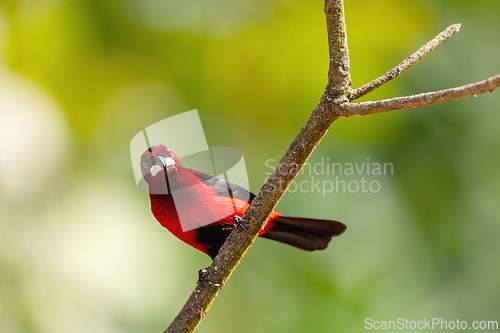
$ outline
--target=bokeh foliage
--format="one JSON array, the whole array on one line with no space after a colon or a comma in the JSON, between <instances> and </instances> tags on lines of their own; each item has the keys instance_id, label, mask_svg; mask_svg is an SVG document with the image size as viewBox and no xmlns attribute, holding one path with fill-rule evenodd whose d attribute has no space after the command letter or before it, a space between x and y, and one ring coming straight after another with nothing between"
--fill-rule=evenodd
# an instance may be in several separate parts
<instances>
[{"instance_id":1,"label":"bokeh foliage","mask_svg":"<svg viewBox=\"0 0 500 333\"><path fill-rule=\"evenodd\" d=\"M208 257L187 247L161 228L150 213L148 198L135 187L129 155L129 139L144 127L175 114L197 108L210 146L232 146L244 151L252 190L257 192L267 175L266 159L278 160L316 105L327 81L328 56L322 1L299 0L195 0L191 1L87 0L0 0L0 313L0 332L160 332L170 323L194 287L197 269L210 265ZM441 317L447 320L499 320L500 306L500 242L500 176L496 169L500 162L499 92L430 107L336 121L309 161L313 164L328 158L331 162L350 163L378 162L394 164L394 174L372 177L382 184L379 193L287 193L277 208L281 213L343 220L350 229L325 252L307 253L265 240L256 241L198 329L202 332L356 332L364 330L364 319L387 320ZM345 1L354 88L382 74L450 24L462 22L462 30L395 81L373 93L367 98L384 98L450 87L486 78L500 72L500 3L492 1L449 0L429 1ZM332 175L314 175L321 181L333 180ZM310 181L310 175L300 175L295 182Z\"/></svg>"}]
</instances>

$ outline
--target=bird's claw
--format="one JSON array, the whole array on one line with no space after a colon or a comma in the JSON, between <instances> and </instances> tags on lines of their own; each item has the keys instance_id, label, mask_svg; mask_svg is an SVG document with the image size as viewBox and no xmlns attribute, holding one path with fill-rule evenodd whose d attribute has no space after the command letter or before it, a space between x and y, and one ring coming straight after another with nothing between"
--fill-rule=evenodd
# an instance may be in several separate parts
<instances>
[{"instance_id":1,"label":"bird's claw","mask_svg":"<svg viewBox=\"0 0 500 333\"><path fill-rule=\"evenodd\" d=\"M206 276L209 275L213 275L213 274L208 272L207 268L203 268L198 271L199 278L197 282L198 286L202 287L201 286L200 281L211 285L215 287L219 287L222 285L220 284L214 283L208 280L207 280Z\"/></svg>"},{"instance_id":2,"label":"bird's claw","mask_svg":"<svg viewBox=\"0 0 500 333\"><path fill-rule=\"evenodd\" d=\"M236 215L233 216L233 220L234 226L235 228L240 227L244 230L249 234L251 234L248 229L244 226L242 222L243 220L242 218Z\"/></svg>"}]
</instances>

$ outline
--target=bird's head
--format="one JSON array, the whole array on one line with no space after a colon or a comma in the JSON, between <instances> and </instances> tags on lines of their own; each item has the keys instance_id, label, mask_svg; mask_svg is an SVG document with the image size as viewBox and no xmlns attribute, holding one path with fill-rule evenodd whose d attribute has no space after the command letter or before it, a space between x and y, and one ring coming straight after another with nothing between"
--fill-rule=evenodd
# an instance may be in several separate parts
<instances>
[{"instance_id":1,"label":"bird's head","mask_svg":"<svg viewBox=\"0 0 500 333\"><path fill-rule=\"evenodd\" d=\"M179 158L170 149L160 143L159 145L155 145L147 149L141 156L141 171L144 178L150 186L159 182L164 184L167 177L175 176L180 166Z\"/></svg>"}]
</instances>

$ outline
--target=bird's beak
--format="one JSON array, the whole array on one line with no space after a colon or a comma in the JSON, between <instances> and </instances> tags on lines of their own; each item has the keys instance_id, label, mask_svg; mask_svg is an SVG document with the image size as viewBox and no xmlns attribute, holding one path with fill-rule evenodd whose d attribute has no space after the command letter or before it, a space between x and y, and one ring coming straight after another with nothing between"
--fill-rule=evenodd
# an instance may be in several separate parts
<instances>
[{"instance_id":1,"label":"bird's beak","mask_svg":"<svg viewBox=\"0 0 500 333\"><path fill-rule=\"evenodd\" d=\"M162 163L164 167L168 168L170 166L175 166L175 161L171 158L170 157L158 156Z\"/></svg>"},{"instance_id":2,"label":"bird's beak","mask_svg":"<svg viewBox=\"0 0 500 333\"><path fill-rule=\"evenodd\" d=\"M160 171L167 169L168 167L175 166L175 161L171 158L170 157L158 156L158 158L161 163L162 164L156 164L151 167L150 172L153 177L157 175Z\"/></svg>"}]
</instances>

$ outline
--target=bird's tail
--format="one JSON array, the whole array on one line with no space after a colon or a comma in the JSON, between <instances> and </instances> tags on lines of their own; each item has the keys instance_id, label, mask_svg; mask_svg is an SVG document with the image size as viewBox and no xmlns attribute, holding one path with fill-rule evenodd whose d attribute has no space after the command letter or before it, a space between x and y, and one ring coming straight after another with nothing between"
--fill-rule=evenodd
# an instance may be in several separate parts
<instances>
[{"instance_id":1,"label":"bird's tail","mask_svg":"<svg viewBox=\"0 0 500 333\"><path fill-rule=\"evenodd\" d=\"M327 247L333 236L341 235L346 229L346 225L337 221L323 220L282 215L275 219L276 224L268 231L261 235L261 237L272 239L308 251L322 250Z\"/></svg>"}]
</instances>

